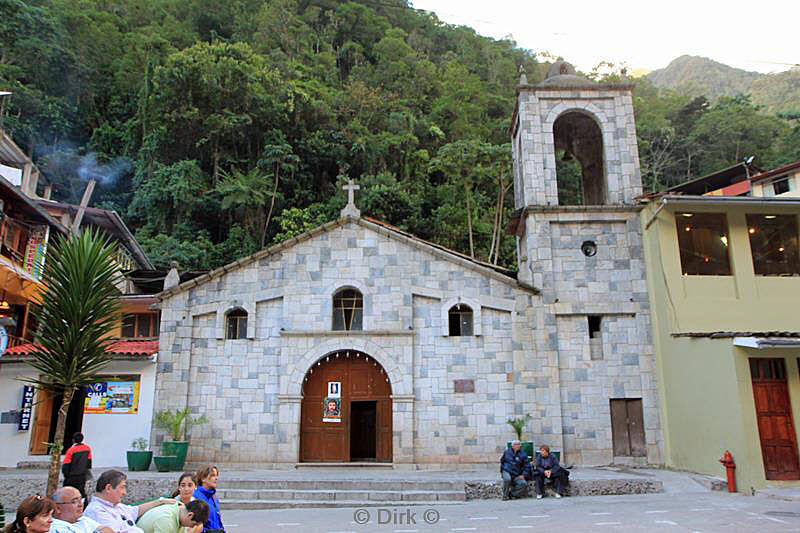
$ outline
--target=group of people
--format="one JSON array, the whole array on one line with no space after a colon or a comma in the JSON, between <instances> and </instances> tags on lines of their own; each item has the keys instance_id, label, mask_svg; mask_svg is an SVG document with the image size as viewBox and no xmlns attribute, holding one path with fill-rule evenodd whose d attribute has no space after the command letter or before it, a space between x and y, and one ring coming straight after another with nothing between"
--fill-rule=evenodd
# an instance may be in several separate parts
<instances>
[{"instance_id":1,"label":"group of people","mask_svg":"<svg viewBox=\"0 0 800 533\"><path fill-rule=\"evenodd\" d=\"M529 481L534 481L537 500L544 497L545 482L552 482L556 498L561 498L569 476L569 471L561 467L557 458L550 452L550 448L546 445L541 446L537 457L532 461L522 449L520 440L513 440L510 449L505 450L500 460L500 469L503 482L502 491L503 500L523 497L527 491Z\"/></svg>"},{"instance_id":2,"label":"group of people","mask_svg":"<svg viewBox=\"0 0 800 533\"><path fill-rule=\"evenodd\" d=\"M26 498L18 507L15 520L4 529L2 533L226 533L222 523L216 491L219 472L216 466L210 465L201 469L195 474L187 472L180 476L177 487L167 497L135 505L128 505L121 502L126 496L127 475L117 470L109 470L101 474L97 480L95 493L85 510L83 496L78 488L67 485L56 490L51 498L36 495Z\"/></svg>"}]
</instances>

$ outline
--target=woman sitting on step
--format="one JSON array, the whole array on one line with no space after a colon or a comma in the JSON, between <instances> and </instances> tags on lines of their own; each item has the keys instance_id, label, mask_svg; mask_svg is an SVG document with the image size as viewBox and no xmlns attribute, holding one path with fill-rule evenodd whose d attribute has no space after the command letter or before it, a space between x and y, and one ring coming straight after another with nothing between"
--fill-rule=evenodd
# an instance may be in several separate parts
<instances>
[{"instance_id":1,"label":"woman sitting on step","mask_svg":"<svg viewBox=\"0 0 800 533\"><path fill-rule=\"evenodd\" d=\"M219 472L217 467L213 465L209 465L197 471L196 478L199 485L195 490L193 495L195 499L203 501L208 504L210 510L209 519L203 525L202 533L226 533L222 523L218 500L215 495L217 490L217 484Z\"/></svg>"}]
</instances>

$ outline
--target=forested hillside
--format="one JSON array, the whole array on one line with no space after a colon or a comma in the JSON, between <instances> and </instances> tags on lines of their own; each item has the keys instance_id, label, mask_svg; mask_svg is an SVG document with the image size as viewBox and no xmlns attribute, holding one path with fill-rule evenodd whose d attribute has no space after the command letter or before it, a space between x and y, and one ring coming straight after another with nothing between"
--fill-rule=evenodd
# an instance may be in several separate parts
<instances>
[{"instance_id":1,"label":"forested hillside","mask_svg":"<svg viewBox=\"0 0 800 533\"><path fill-rule=\"evenodd\" d=\"M532 83L541 79L547 67L512 42L479 37L472 29L444 24L433 14L411 9L401 0L0 0L0 89L14 91L6 100L3 125L48 175L59 199L78 202L88 176L101 179L92 204L119 211L158 266L177 260L183 268L213 268L334 218L344 204L343 183L347 176L361 183L358 202L363 213L476 257L514 267L514 240L498 231L512 210L510 150L507 134L521 65ZM645 186L656 189L734 163L751 154L764 167L800 158L800 131L794 121L758 112L747 98L733 97L713 103L655 89L647 80L638 80L635 103Z\"/></svg>"},{"instance_id":2,"label":"forested hillside","mask_svg":"<svg viewBox=\"0 0 800 533\"><path fill-rule=\"evenodd\" d=\"M761 106L764 111L772 113L800 112L800 68L793 69L771 74L763 74L738 69L703 57L684 55L675 59L665 68L651 72L647 77L656 87L670 89L692 97L703 96L712 101L722 96L735 96L739 94L749 94L754 104Z\"/></svg>"}]
</instances>

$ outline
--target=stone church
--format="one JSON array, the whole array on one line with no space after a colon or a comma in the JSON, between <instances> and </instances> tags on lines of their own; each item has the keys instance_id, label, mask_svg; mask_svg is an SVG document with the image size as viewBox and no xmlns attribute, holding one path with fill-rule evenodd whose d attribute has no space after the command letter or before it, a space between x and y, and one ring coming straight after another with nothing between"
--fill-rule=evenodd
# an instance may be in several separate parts
<instances>
[{"instance_id":1,"label":"stone church","mask_svg":"<svg viewBox=\"0 0 800 533\"><path fill-rule=\"evenodd\" d=\"M210 421L192 430L190 460L228 464L287 465L302 462L386 462L403 469L493 463L514 434L506 420L531 414L522 438L560 450L566 463L661 462L662 436L637 196L642 194L630 84L599 84L577 76L569 63L557 62L542 83L531 85L522 76L511 124L516 212L509 229L517 235L519 272L509 272L417 238L384 223L360 216L351 183L348 203L338 220L163 292L155 409L188 407ZM559 205L556 157L577 159L582 169L582 205Z\"/></svg>"}]
</instances>

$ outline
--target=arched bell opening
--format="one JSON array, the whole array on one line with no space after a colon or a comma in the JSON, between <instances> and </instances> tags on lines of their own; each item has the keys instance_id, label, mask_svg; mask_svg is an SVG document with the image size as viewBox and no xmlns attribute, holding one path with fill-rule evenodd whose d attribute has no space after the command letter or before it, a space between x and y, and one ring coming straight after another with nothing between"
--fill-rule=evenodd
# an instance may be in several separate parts
<instances>
[{"instance_id":1,"label":"arched bell opening","mask_svg":"<svg viewBox=\"0 0 800 533\"><path fill-rule=\"evenodd\" d=\"M593 117L581 112L571 111L558 116L553 127L554 142L556 154L556 165L559 205L604 205L607 200L606 196L607 186L605 172L603 141L601 129Z\"/></svg>"}]
</instances>

